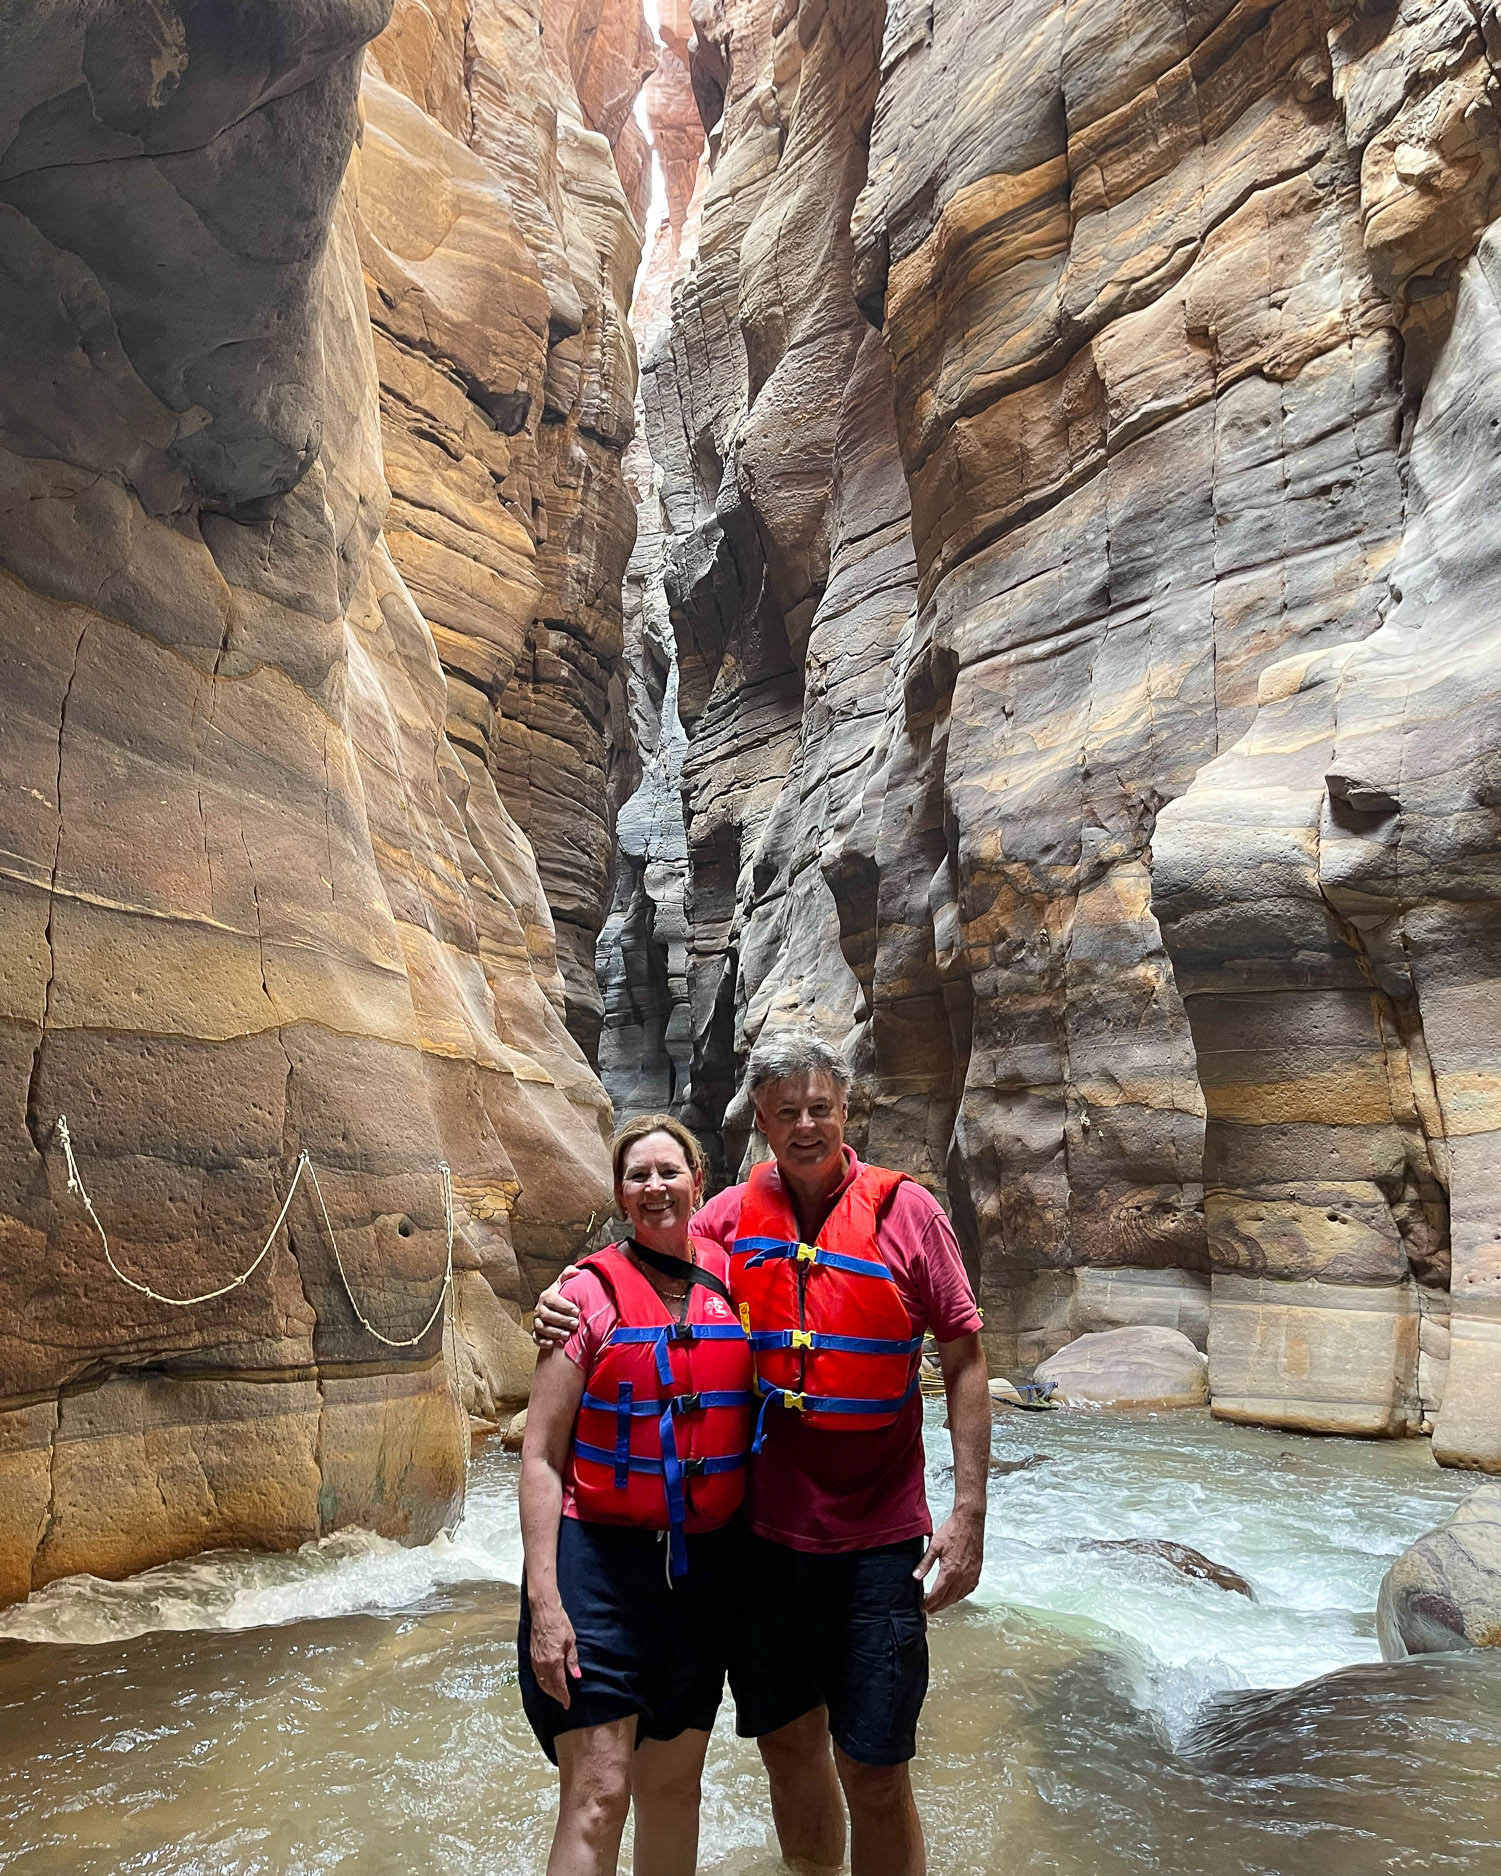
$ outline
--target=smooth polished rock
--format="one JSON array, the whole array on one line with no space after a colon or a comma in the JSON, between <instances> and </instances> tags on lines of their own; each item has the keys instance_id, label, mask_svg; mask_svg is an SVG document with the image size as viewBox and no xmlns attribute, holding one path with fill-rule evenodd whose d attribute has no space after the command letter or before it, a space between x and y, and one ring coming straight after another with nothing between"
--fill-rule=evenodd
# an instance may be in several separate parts
<instances>
[{"instance_id":1,"label":"smooth polished rock","mask_svg":"<svg viewBox=\"0 0 1501 1876\"><path fill-rule=\"evenodd\" d=\"M1384 1660L1399 1660L1410 1654L1501 1646L1501 1484L1485 1484L1464 1500L1446 1524L1416 1540L1394 1563L1383 1578L1378 1596L1377 1629Z\"/></svg>"},{"instance_id":2,"label":"smooth polished rock","mask_svg":"<svg viewBox=\"0 0 1501 1876\"><path fill-rule=\"evenodd\" d=\"M377 348L392 505L387 534L393 558L432 628L449 685L449 735L489 770L507 810L532 845L553 928L545 940L562 974L561 1007L570 1030L592 1062L602 1013L592 957L610 894L611 802L605 787L607 694L621 650L621 586L635 527L621 459L632 432L637 368L626 320L640 250L639 217L627 195L641 185L628 103L656 58L638 3L505 6L484 0L467 9L457 41L422 24L417 0L399 0L390 28L374 45L364 88L367 131L361 158L361 242ZM425 101L449 95L456 61L462 111L430 116Z\"/></svg>"},{"instance_id":3,"label":"smooth polished rock","mask_svg":"<svg viewBox=\"0 0 1501 1876\"><path fill-rule=\"evenodd\" d=\"M1210 1314L1211 1279L1203 1272L1171 1269L1156 1270L1082 1267L1073 1273L1073 1295L1068 1320L1077 1333L1135 1326L1157 1326L1180 1330L1199 1350L1207 1349Z\"/></svg>"},{"instance_id":4,"label":"smooth polished rock","mask_svg":"<svg viewBox=\"0 0 1501 1876\"><path fill-rule=\"evenodd\" d=\"M1082 1335L1036 1368L1035 1380L1054 1384L1060 1404L1152 1409L1207 1406L1209 1399L1208 1361L1186 1336L1168 1328L1133 1327Z\"/></svg>"},{"instance_id":5,"label":"smooth polished rock","mask_svg":"<svg viewBox=\"0 0 1501 1876\"><path fill-rule=\"evenodd\" d=\"M679 270L642 376L646 428L662 473L665 584L682 673L692 1054L689 1102L733 1169L749 1145L737 1074L767 1026L809 1022L844 1045L856 1071L851 1136L873 1159L912 1171L947 1201L987 1311L986 1346L1009 1367L1112 1315L1118 1273L1149 1277L1178 1271L1192 1282L1156 1300L1202 1340L1205 1280L1225 1278L1207 1339L1227 1378L1224 1412L1382 1435L1434 1423L1441 1458L1499 1465L1494 1227L1496 753L1492 496L1491 226L1499 196L1491 13L1458 6L1154 8L890 4L874 60L868 11L834 0L700 4L688 72L711 138L699 247Z\"/></svg>"},{"instance_id":6,"label":"smooth polished rock","mask_svg":"<svg viewBox=\"0 0 1501 1876\"><path fill-rule=\"evenodd\" d=\"M557 851L544 867L496 786L494 694L524 665L529 696L596 714L619 631L609 586L630 534L619 456L629 429L634 362L621 319L637 238L606 138L559 114L554 49L518 27L504 110L494 110L499 9L398 6L360 130L361 51L391 11L377 0L290 4L266 9L34 7L10 39L0 85L0 292L10 352L0 388L0 659L8 711L0 753L0 1081L10 1092L0 1144L0 1458L0 1598L74 1570L117 1575L214 1545L293 1546L347 1524L424 1542L456 1516L464 1485L465 1401L522 1397L530 1354L514 1315L608 1203L608 1101L564 1022L593 995L592 978L570 1003L541 871L570 883L577 932L602 916L606 809L598 802L572 875ZM176 1308L121 1280L66 1173L57 1122L62 1113L118 1272L170 1299L221 1292ZM445 1161L452 1173L456 1316L445 1310ZM565 674L541 666L543 642L577 634L588 650ZM589 739L563 720L557 730L586 771ZM314 1171L273 1230L304 1151Z\"/></svg>"}]
</instances>

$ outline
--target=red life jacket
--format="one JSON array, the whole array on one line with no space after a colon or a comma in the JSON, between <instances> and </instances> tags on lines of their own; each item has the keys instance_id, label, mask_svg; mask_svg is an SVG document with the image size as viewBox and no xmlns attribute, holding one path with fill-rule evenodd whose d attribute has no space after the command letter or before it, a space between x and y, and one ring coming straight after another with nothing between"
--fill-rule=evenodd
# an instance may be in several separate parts
<instances>
[{"instance_id":1,"label":"red life jacket","mask_svg":"<svg viewBox=\"0 0 1501 1876\"><path fill-rule=\"evenodd\" d=\"M802 1413L810 1427L855 1431L889 1427L917 1389L922 1335L913 1335L911 1319L877 1243L877 1221L889 1197L906 1175L875 1167L863 1167L821 1228L815 1246L802 1243L791 1201L769 1163L754 1168L744 1196L731 1257L731 1289L755 1354L756 1388L763 1401L753 1451L763 1443L765 1412L773 1400Z\"/></svg>"},{"instance_id":2,"label":"red life jacket","mask_svg":"<svg viewBox=\"0 0 1501 1876\"><path fill-rule=\"evenodd\" d=\"M727 1302L700 1284L690 1286L686 1320L679 1326L651 1283L620 1247L613 1245L580 1261L600 1278L620 1313L587 1377L574 1434L570 1463L577 1508L584 1520L669 1531L673 1575L688 1567L683 1534L711 1531L726 1524L743 1501L751 1416L751 1355L745 1331ZM704 1246L705 1254L719 1253L719 1246Z\"/></svg>"}]
</instances>

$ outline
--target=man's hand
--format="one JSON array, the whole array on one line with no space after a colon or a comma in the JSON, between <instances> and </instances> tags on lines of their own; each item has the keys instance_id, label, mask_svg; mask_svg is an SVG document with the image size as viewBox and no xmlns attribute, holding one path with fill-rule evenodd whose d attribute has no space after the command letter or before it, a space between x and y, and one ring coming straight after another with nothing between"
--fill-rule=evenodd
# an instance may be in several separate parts
<instances>
[{"instance_id":1,"label":"man's hand","mask_svg":"<svg viewBox=\"0 0 1501 1876\"><path fill-rule=\"evenodd\" d=\"M580 1318L579 1307L561 1294L561 1284L580 1273L577 1265L569 1264L538 1299L531 1328L533 1340L539 1347L562 1346L577 1329Z\"/></svg>"},{"instance_id":2,"label":"man's hand","mask_svg":"<svg viewBox=\"0 0 1501 1876\"><path fill-rule=\"evenodd\" d=\"M540 1606L532 1604L531 1660L539 1684L546 1693L566 1710L570 1704L569 1680L581 1677L574 1629L560 1600Z\"/></svg>"},{"instance_id":3,"label":"man's hand","mask_svg":"<svg viewBox=\"0 0 1501 1876\"><path fill-rule=\"evenodd\" d=\"M969 1595L978 1584L983 1560L984 1516L955 1512L940 1525L933 1535L926 1553L913 1574L921 1581L937 1566L938 1574L923 1600L924 1611L931 1614L945 1608Z\"/></svg>"}]
</instances>

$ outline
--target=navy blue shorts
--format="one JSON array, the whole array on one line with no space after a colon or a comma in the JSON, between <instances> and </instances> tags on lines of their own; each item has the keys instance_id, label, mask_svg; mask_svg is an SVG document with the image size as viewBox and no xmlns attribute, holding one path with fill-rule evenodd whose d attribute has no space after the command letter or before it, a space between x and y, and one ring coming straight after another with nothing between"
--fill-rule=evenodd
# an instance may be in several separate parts
<instances>
[{"instance_id":1,"label":"navy blue shorts","mask_svg":"<svg viewBox=\"0 0 1501 1876\"><path fill-rule=\"evenodd\" d=\"M557 1763L555 1740L560 1733L638 1716L636 1742L673 1739L687 1729L711 1731L722 1696L732 1615L730 1603L737 1553L746 1540L740 1527L687 1537L689 1570L669 1588L665 1573L666 1544L657 1532L561 1518L557 1565L560 1597L575 1631L581 1678L570 1683L570 1706L565 1709L539 1687L531 1661L531 1621L524 1574L518 1637L518 1676L524 1712L548 1758Z\"/></svg>"},{"instance_id":2,"label":"navy blue shorts","mask_svg":"<svg viewBox=\"0 0 1501 1876\"><path fill-rule=\"evenodd\" d=\"M755 1536L744 1541L728 1672L741 1737L761 1737L822 1706L827 1706L831 1736L849 1759L876 1766L904 1763L915 1755L917 1723L928 1685L928 1656L922 1586L911 1574L927 1549L925 1538L848 1553L809 1554Z\"/></svg>"}]
</instances>

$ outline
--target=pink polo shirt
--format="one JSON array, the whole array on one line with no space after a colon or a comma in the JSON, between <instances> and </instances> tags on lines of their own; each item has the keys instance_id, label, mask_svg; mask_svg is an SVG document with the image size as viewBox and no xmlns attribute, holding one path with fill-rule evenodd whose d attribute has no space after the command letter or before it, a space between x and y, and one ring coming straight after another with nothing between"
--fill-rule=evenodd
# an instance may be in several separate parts
<instances>
[{"instance_id":1,"label":"pink polo shirt","mask_svg":"<svg viewBox=\"0 0 1501 1876\"><path fill-rule=\"evenodd\" d=\"M931 1533L932 1525L925 1496L921 1398L913 1398L890 1428L857 1432L820 1430L774 1404L766 1415L767 1440L749 1470L750 1525L758 1535L805 1552L837 1552L878 1547ZM938 1202L910 1178L897 1187L877 1226L877 1246L892 1274L916 1335L930 1330L941 1344L978 1331L982 1323L953 1229ZM719 1243L727 1253L736 1235L745 1185L718 1193L691 1220L692 1236ZM828 1201L825 1218L858 1175L861 1163L846 1146L847 1176Z\"/></svg>"}]
</instances>

